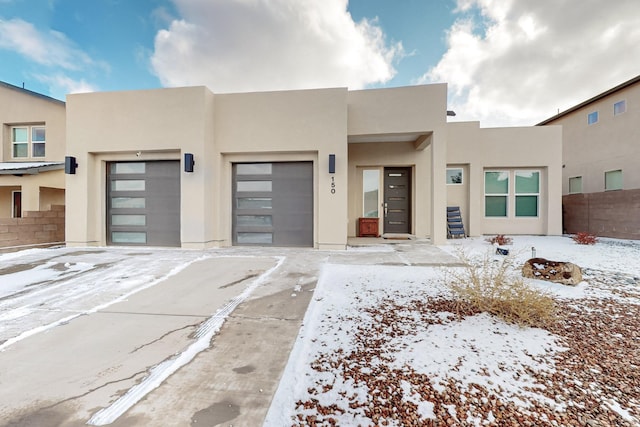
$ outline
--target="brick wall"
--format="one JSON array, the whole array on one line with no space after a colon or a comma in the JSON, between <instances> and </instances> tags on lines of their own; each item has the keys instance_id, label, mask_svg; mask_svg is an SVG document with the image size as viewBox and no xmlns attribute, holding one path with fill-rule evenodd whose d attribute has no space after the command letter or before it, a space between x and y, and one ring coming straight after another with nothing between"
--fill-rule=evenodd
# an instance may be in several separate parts
<instances>
[{"instance_id":1,"label":"brick wall","mask_svg":"<svg viewBox=\"0 0 640 427\"><path fill-rule=\"evenodd\" d=\"M22 249L26 246L43 246L64 243L65 239L65 205L52 205L50 211L25 211L22 218L0 218L0 250L12 248Z\"/></svg>"},{"instance_id":2,"label":"brick wall","mask_svg":"<svg viewBox=\"0 0 640 427\"><path fill-rule=\"evenodd\" d=\"M576 194L563 196L563 225L565 232L573 234L582 231L591 233L598 236L628 239L640 239L640 189L583 194Z\"/></svg>"}]
</instances>

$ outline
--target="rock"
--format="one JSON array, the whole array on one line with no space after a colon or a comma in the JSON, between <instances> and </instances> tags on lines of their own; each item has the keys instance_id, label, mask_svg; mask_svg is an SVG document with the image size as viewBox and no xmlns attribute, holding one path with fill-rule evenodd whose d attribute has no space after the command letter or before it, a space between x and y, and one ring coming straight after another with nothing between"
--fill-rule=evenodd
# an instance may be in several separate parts
<instances>
[{"instance_id":1,"label":"rock","mask_svg":"<svg viewBox=\"0 0 640 427\"><path fill-rule=\"evenodd\" d=\"M523 276L529 278L549 281L562 284L575 286L582 281L582 273L580 267L570 262L564 262L552 261L542 258L531 258L525 262L522 268L522 272Z\"/></svg>"}]
</instances>

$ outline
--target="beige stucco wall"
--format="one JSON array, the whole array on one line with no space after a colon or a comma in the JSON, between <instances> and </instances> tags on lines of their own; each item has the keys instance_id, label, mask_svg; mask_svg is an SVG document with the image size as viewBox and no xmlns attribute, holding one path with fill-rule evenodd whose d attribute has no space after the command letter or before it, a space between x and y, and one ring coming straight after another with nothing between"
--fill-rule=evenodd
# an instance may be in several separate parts
<instances>
[{"instance_id":1,"label":"beige stucco wall","mask_svg":"<svg viewBox=\"0 0 640 427\"><path fill-rule=\"evenodd\" d=\"M185 152L193 153L196 160L195 172L189 174L181 173L181 237L186 246L206 246L213 238L211 219L204 218L205 206L212 203L211 191L205 191L212 183L206 179L215 169L214 162L206 147L212 143L211 115L212 93L204 87L67 95L67 155L77 157L78 168L76 175L67 175L66 183L67 189L67 245L106 245L105 197L106 162L132 160L181 160Z\"/></svg>"},{"instance_id":2,"label":"beige stucco wall","mask_svg":"<svg viewBox=\"0 0 640 427\"><path fill-rule=\"evenodd\" d=\"M106 229L105 184L106 162L120 160L145 160L182 159L184 152L194 153L195 167L193 173L181 173L181 231L182 247L193 248L231 245L231 196L232 166L233 162L276 161L312 161L314 165L314 236L315 246L321 248L344 248L346 244L347 211L346 89L215 95L203 87L68 95L68 139L67 154L75 156L79 165L76 174L67 176L68 197L67 240L69 245L104 245ZM331 176L328 172L328 154L336 154L337 172ZM335 183L336 193L331 193L332 178Z\"/></svg>"},{"instance_id":3,"label":"beige stucco wall","mask_svg":"<svg viewBox=\"0 0 640 427\"><path fill-rule=\"evenodd\" d=\"M604 176L607 171L623 169L623 189L640 189L640 170L637 166L640 155L640 91L640 83L636 83L557 119L549 124L554 125L561 125L563 129L563 162L566 166L563 170L562 187L563 194L569 194L569 177L582 176L582 193L604 192L605 180ZM627 112L614 116L613 104L626 99ZM598 110L599 121L589 126L587 119L588 114Z\"/></svg>"},{"instance_id":4,"label":"beige stucco wall","mask_svg":"<svg viewBox=\"0 0 640 427\"><path fill-rule=\"evenodd\" d=\"M65 118L65 106L63 102L16 88L0 85L0 162L60 162L64 161L66 119ZM22 194L22 211L37 211L41 209L40 202L40 188L45 186L64 190L64 175L62 171L51 171L33 175L25 175L21 177L10 175L0 175L0 188L18 186ZM46 127L45 157L12 158L11 127L18 125L42 125ZM0 218L6 218L11 216L11 201L7 204L3 198L0 202Z\"/></svg>"},{"instance_id":5,"label":"beige stucco wall","mask_svg":"<svg viewBox=\"0 0 640 427\"><path fill-rule=\"evenodd\" d=\"M16 191L21 191L22 195L22 211L31 211L48 210L51 204L52 200L48 199L46 194L44 201L42 193L52 189L62 193L63 195L53 200L54 204L64 204L64 195L65 176L63 170L55 170L32 175L15 176L13 175L0 175L0 188L5 190L4 194L9 194L9 198L0 197L0 218L11 218L11 190Z\"/></svg>"},{"instance_id":6,"label":"beige stucco wall","mask_svg":"<svg viewBox=\"0 0 640 427\"><path fill-rule=\"evenodd\" d=\"M430 237L433 243L443 243L446 237L446 215L432 215L432 212L444 212L446 205L445 174L447 142L446 121L447 84L434 84L399 88L350 91L348 97L348 111L349 115L348 134L360 142L349 144L349 177L351 182L349 201L349 235L355 234L357 218L362 215L362 177L358 168L365 166L413 166L412 195L413 199L412 216L412 233L419 237ZM429 135L427 142L420 146L412 143L393 141L395 135L400 141L409 134ZM367 142L367 136L372 141L378 141L382 138L385 142Z\"/></svg>"},{"instance_id":7,"label":"beige stucco wall","mask_svg":"<svg viewBox=\"0 0 640 427\"><path fill-rule=\"evenodd\" d=\"M478 122L460 122L448 124L447 165L468 165L467 181L468 185L468 223L464 225L469 235L498 234L531 234L558 235L562 233L562 220L561 181L562 171L561 146L562 130L559 126L541 127L486 128L480 128ZM523 170L539 170L541 174L539 209L539 216L535 218L517 218L514 215L511 202L507 218L484 218L484 170ZM462 203L467 196L450 192L452 199L449 204Z\"/></svg>"},{"instance_id":8,"label":"beige stucco wall","mask_svg":"<svg viewBox=\"0 0 640 427\"><path fill-rule=\"evenodd\" d=\"M0 162L21 161L64 161L65 132L65 103L17 89L10 88L0 85L0 121L2 128L0 135ZM11 135L10 128L16 125L44 125L46 129L46 138L45 157L12 159Z\"/></svg>"},{"instance_id":9,"label":"beige stucco wall","mask_svg":"<svg viewBox=\"0 0 640 427\"><path fill-rule=\"evenodd\" d=\"M347 144L346 138L347 120L346 104L347 90L343 88L328 89L219 95L215 96L215 132L216 150L220 169L217 179L220 184L216 206L221 207L215 214L219 218L218 235L223 245L231 245L231 197L232 164L238 162L275 161L312 161L314 166L314 247L329 249L342 249L346 248L347 222ZM329 175L328 168L329 154L336 154L336 172ZM331 192L333 182L335 191Z\"/></svg>"},{"instance_id":10,"label":"beige stucco wall","mask_svg":"<svg viewBox=\"0 0 640 427\"><path fill-rule=\"evenodd\" d=\"M198 87L69 95L67 99L67 155L77 157L77 174L66 176L67 198L67 244L72 245L106 245L106 163L112 161L182 160L185 152L195 154L194 173L181 172L181 242L186 249L232 245L232 164L242 162L308 161L313 163L314 209L314 246L323 249L344 249L348 236L356 235L356 219L362 215L362 168L412 167L412 233L420 237L430 237L433 243L442 244L446 237L446 206L454 202L464 207L468 232L475 235L499 233L520 234L561 234L561 133L559 127L480 129L477 123L446 123L446 85L439 84L406 88L382 89L349 92L344 88L236 94L214 94L204 87ZM489 168L534 169L541 171L542 186L539 218L484 219L484 170ZM466 185L458 189L447 188L445 178L446 165L463 165ZM336 155L336 172L330 175L328 165L329 154Z\"/></svg>"}]
</instances>

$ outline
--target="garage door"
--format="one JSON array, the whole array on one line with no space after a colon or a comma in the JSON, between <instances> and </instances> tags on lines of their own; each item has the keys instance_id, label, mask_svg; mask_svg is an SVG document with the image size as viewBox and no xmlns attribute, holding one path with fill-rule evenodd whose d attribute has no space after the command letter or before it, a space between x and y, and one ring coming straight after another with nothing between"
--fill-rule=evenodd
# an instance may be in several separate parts
<instances>
[{"instance_id":1,"label":"garage door","mask_svg":"<svg viewBox=\"0 0 640 427\"><path fill-rule=\"evenodd\" d=\"M297 246L313 246L313 162L284 162L282 163L238 163L233 165L233 225L232 229L234 245Z\"/></svg>"},{"instance_id":2,"label":"garage door","mask_svg":"<svg viewBox=\"0 0 640 427\"><path fill-rule=\"evenodd\" d=\"M112 162L107 164L107 243L115 245L180 246L180 161L156 161L154 162Z\"/></svg>"}]
</instances>

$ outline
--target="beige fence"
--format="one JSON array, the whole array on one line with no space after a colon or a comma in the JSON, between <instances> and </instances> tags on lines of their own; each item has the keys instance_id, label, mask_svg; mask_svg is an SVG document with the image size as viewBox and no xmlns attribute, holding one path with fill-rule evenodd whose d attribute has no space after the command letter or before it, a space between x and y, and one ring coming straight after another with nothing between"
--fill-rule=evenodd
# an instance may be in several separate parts
<instances>
[{"instance_id":1,"label":"beige fence","mask_svg":"<svg viewBox=\"0 0 640 427\"><path fill-rule=\"evenodd\" d=\"M65 238L65 205L52 205L50 211L29 211L23 212L23 218L0 218L0 251L19 249L30 247L45 246L50 246L58 244L64 244Z\"/></svg>"}]
</instances>

